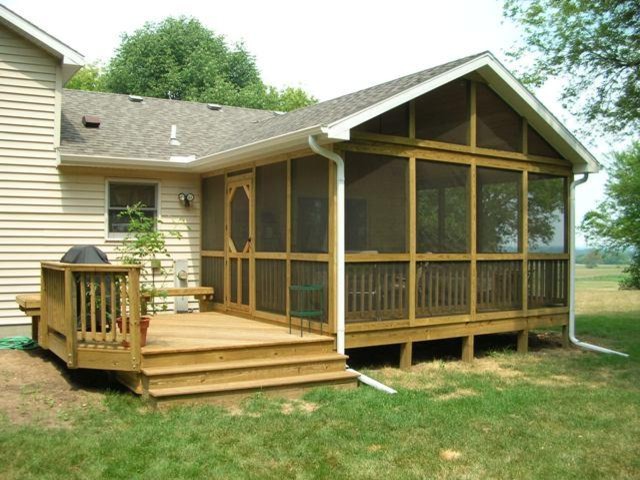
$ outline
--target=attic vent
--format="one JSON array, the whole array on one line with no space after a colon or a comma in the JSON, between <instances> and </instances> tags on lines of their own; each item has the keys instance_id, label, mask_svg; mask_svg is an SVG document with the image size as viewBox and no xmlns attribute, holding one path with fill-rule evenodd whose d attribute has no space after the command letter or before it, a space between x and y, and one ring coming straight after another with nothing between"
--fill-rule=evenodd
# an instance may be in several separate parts
<instances>
[{"instance_id":1,"label":"attic vent","mask_svg":"<svg viewBox=\"0 0 640 480\"><path fill-rule=\"evenodd\" d=\"M143 101L143 97L142 96L130 95L128 97L129 101L139 103Z\"/></svg>"},{"instance_id":2,"label":"attic vent","mask_svg":"<svg viewBox=\"0 0 640 480\"><path fill-rule=\"evenodd\" d=\"M177 125L173 124L175 125L171 125L171 130L169 144L173 146L179 146L180 142L177 138Z\"/></svg>"},{"instance_id":3,"label":"attic vent","mask_svg":"<svg viewBox=\"0 0 640 480\"><path fill-rule=\"evenodd\" d=\"M95 115L86 115L82 116L82 121L83 125L87 128L99 128L99 127L101 123L100 117Z\"/></svg>"},{"instance_id":4,"label":"attic vent","mask_svg":"<svg viewBox=\"0 0 640 480\"><path fill-rule=\"evenodd\" d=\"M214 111L218 111L222 110L222 105L217 104L213 103L208 103L207 106L207 108Z\"/></svg>"}]
</instances>

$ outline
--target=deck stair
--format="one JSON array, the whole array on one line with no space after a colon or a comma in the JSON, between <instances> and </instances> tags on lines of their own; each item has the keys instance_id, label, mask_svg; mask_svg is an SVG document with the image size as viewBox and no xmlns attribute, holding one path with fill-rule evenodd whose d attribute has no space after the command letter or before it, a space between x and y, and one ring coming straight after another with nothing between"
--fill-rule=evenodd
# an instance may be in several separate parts
<instances>
[{"instance_id":1,"label":"deck stair","mask_svg":"<svg viewBox=\"0 0 640 480\"><path fill-rule=\"evenodd\" d=\"M130 379L127 383L136 391L146 396L155 404L169 404L185 402L234 403L240 398L258 392L288 397L298 396L311 388L328 385L343 388L356 387L356 375L345 370L347 357L333 351L333 338L316 336L302 341L298 338L287 341L281 341L258 344L157 350L143 351L142 369L135 379ZM137 384L131 385L132 380Z\"/></svg>"}]
</instances>

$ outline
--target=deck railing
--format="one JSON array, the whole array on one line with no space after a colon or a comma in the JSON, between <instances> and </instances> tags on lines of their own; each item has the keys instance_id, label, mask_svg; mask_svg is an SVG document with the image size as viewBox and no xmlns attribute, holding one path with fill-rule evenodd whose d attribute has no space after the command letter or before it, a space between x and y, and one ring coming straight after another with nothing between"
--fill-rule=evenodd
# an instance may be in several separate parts
<instances>
[{"instance_id":1,"label":"deck railing","mask_svg":"<svg viewBox=\"0 0 640 480\"><path fill-rule=\"evenodd\" d=\"M140 266L125 266L94 264L71 264L55 262L42 262L41 286L41 311L39 340L45 347L49 347L59 356L66 360L69 367L77 367L79 347L94 348L102 352L111 350L126 351L130 352L132 370L138 370L141 352L140 337ZM52 332L54 345L50 345Z\"/></svg>"},{"instance_id":2,"label":"deck railing","mask_svg":"<svg viewBox=\"0 0 640 480\"><path fill-rule=\"evenodd\" d=\"M408 263L400 262L380 262L376 263L348 263L346 267L345 291L346 297L346 322L393 320L407 318L408 312L407 293Z\"/></svg>"}]
</instances>

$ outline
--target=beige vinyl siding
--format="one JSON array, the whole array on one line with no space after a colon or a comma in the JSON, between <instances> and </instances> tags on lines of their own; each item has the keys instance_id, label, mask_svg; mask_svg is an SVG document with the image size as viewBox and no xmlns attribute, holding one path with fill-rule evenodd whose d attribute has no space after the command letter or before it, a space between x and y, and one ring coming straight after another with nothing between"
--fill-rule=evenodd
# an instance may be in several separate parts
<instances>
[{"instance_id":1,"label":"beige vinyl siding","mask_svg":"<svg viewBox=\"0 0 640 480\"><path fill-rule=\"evenodd\" d=\"M119 242L105 239L106 180L120 175L68 173L56 168L57 125L55 121L61 89L58 61L47 53L0 25L0 326L26 324L31 320L17 309L15 294L39 292L40 275L39 264L41 260L58 260L72 245L93 244L103 249L113 262L116 257L115 249ZM178 229L184 236L183 240L169 239L168 244L172 258L165 260L164 265L169 266L173 259L189 258L189 285L198 285L200 236L199 223L200 208L199 181L197 177L164 176L157 180L160 184L160 210L164 229ZM177 196L182 191L195 193L196 199L189 209L180 205ZM122 179L144 178L133 172L122 172Z\"/></svg>"}]
</instances>

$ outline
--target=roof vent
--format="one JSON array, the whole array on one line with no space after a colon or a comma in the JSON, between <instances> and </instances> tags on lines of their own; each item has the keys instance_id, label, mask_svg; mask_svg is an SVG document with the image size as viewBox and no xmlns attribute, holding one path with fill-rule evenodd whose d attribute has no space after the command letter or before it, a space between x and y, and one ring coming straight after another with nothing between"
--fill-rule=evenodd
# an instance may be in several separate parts
<instances>
[{"instance_id":1,"label":"roof vent","mask_svg":"<svg viewBox=\"0 0 640 480\"><path fill-rule=\"evenodd\" d=\"M128 97L129 101L138 103L143 102L143 97L141 96L133 95L129 95Z\"/></svg>"},{"instance_id":2,"label":"roof vent","mask_svg":"<svg viewBox=\"0 0 640 480\"><path fill-rule=\"evenodd\" d=\"M222 105L213 103L208 103L207 106L207 108L214 111L218 111L222 110Z\"/></svg>"},{"instance_id":3,"label":"roof vent","mask_svg":"<svg viewBox=\"0 0 640 480\"><path fill-rule=\"evenodd\" d=\"M171 132L170 137L169 144L173 146L179 146L180 142L177 138L177 125L172 125L171 128Z\"/></svg>"},{"instance_id":4,"label":"roof vent","mask_svg":"<svg viewBox=\"0 0 640 480\"><path fill-rule=\"evenodd\" d=\"M101 123L100 117L95 115L86 115L82 116L82 121L83 125L87 128L99 128L99 127Z\"/></svg>"}]
</instances>

